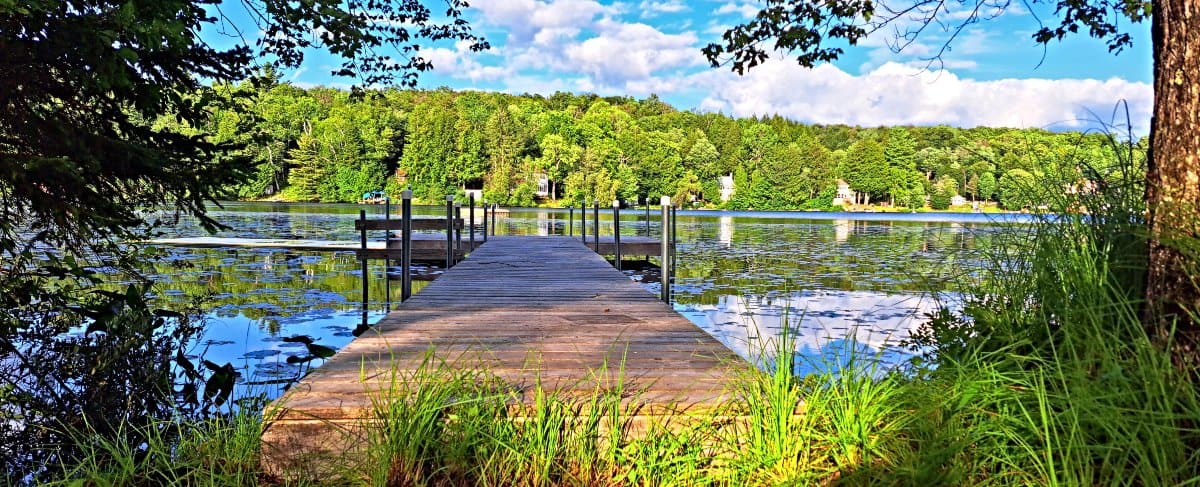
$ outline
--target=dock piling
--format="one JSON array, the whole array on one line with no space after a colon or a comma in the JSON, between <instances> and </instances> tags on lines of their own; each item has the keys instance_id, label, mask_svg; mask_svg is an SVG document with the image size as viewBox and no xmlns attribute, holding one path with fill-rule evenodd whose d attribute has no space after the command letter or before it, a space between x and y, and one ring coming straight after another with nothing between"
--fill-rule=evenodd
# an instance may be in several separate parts
<instances>
[{"instance_id":1,"label":"dock piling","mask_svg":"<svg viewBox=\"0 0 1200 487\"><path fill-rule=\"evenodd\" d=\"M617 270L622 270L622 257L620 239L620 200L613 200L613 219L614 237L615 257L614 262Z\"/></svg>"},{"instance_id":2,"label":"dock piling","mask_svg":"<svg viewBox=\"0 0 1200 487\"><path fill-rule=\"evenodd\" d=\"M474 194L470 193L468 198L469 202L469 245L469 251L473 252L475 248L475 221Z\"/></svg>"},{"instance_id":3,"label":"dock piling","mask_svg":"<svg viewBox=\"0 0 1200 487\"><path fill-rule=\"evenodd\" d=\"M412 291L411 269L412 255L412 191L407 189L401 193L402 197L401 211L402 225L401 244L402 242L401 265L402 282L401 287L401 302L405 301L411 297Z\"/></svg>"},{"instance_id":4,"label":"dock piling","mask_svg":"<svg viewBox=\"0 0 1200 487\"><path fill-rule=\"evenodd\" d=\"M446 243L447 241L445 267L448 269L453 266L454 250L454 195L447 195L446 200Z\"/></svg>"},{"instance_id":5,"label":"dock piling","mask_svg":"<svg viewBox=\"0 0 1200 487\"><path fill-rule=\"evenodd\" d=\"M361 280L362 296L362 306L361 310L362 316L362 325L365 329L367 325L368 305L369 266L369 262L365 255L367 247L366 210L360 210L360 219L364 224L360 231L360 245L364 255L361 259L361 267L362 275Z\"/></svg>"},{"instance_id":6,"label":"dock piling","mask_svg":"<svg viewBox=\"0 0 1200 487\"><path fill-rule=\"evenodd\" d=\"M594 202L593 217L593 224L594 250L599 254L599 201L597 198Z\"/></svg>"},{"instance_id":7,"label":"dock piling","mask_svg":"<svg viewBox=\"0 0 1200 487\"><path fill-rule=\"evenodd\" d=\"M569 224L569 236L573 236L574 216L574 209L573 205L569 205L569 216L568 220Z\"/></svg>"},{"instance_id":8,"label":"dock piling","mask_svg":"<svg viewBox=\"0 0 1200 487\"><path fill-rule=\"evenodd\" d=\"M581 234L582 242L586 247L587 243L587 237L586 214L586 205L587 201L585 197L581 202L580 212Z\"/></svg>"},{"instance_id":9,"label":"dock piling","mask_svg":"<svg viewBox=\"0 0 1200 487\"><path fill-rule=\"evenodd\" d=\"M660 201L661 207L661 222L662 226L661 239L660 273L661 289L660 294L663 302L670 304L670 258L669 241L670 235L669 208L671 204L671 198L668 196L662 196Z\"/></svg>"},{"instance_id":10,"label":"dock piling","mask_svg":"<svg viewBox=\"0 0 1200 487\"><path fill-rule=\"evenodd\" d=\"M670 297L673 297L673 293L675 292L675 281L677 266L677 254L676 250L677 240L677 209L673 204L671 207L671 215L670 219L671 223L671 227L670 236L671 234L670 245L671 262L670 265L670 289L671 293Z\"/></svg>"},{"instance_id":11,"label":"dock piling","mask_svg":"<svg viewBox=\"0 0 1200 487\"><path fill-rule=\"evenodd\" d=\"M390 197L386 196L384 198L384 221L385 235L384 244L385 248L389 246L393 238L393 235L390 224ZM388 259L384 259L384 267L385 277L388 272L389 267L393 263Z\"/></svg>"},{"instance_id":12,"label":"dock piling","mask_svg":"<svg viewBox=\"0 0 1200 487\"><path fill-rule=\"evenodd\" d=\"M644 220L646 238L651 236L650 225L650 201L648 195L645 200L645 213Z\"/></svg>"},{"instance_id":13,"label":"dock piling","mask_svg":"<svg viewBox=\"0 0 1200 487\"><path fill-rule=\"evenodd\" d=\"M455 237L455 246L454 263L457 264L460 255L463 251L462 226L457 222L461 221L461 202L455 202L454 207L454 225L453 225Z\"/></svg>"},{"instance_id":14,"label":"dock piling","mask_svg":"<svg viewBox=\"0 0 1200 487\"><path fill-rule=\"evenodd\" d=\"M483 242L487 243L488 239L489 228L488 221L488 208L489 204L484 200L481 205L483 213L482 226L483 224Z\"/></svg>"}]
</instances>

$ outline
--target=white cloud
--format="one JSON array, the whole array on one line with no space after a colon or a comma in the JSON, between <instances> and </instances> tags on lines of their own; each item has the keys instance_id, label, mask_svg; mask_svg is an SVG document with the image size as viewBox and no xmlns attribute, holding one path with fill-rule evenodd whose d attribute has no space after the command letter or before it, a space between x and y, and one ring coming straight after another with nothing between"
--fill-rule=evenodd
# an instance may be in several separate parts
<instances>
[{"instance_id":1,"label":"white cloud","mask_svg":"<svg viewBox=\"0 0 1200 487\"><path fill-rule=\"evenodd\" d=\"M505 41L485 64L505 67L488 70L476 62L466 60L472 54L463 50L436 50L434 61L439 70L453 77L480 80L521 77L527 80L535 77L545 79L558 78L552 85L557 87L569 83L577 90L620 93L629 90L637 92L660 85L650 80L666 76L678 76L677 71L704 64L698 37L685 23L678 34L669 34L649 24L623 20L620 15L629 7L624 4L603 5L591 0L514 0L480 4L483 25L509 32ZM636 6L643 11L676 12L691 8L681 0L643 0Z\"/></svg>"},{"instance_id":2,"label":"white cloud","mask_svg":"<svg viewBox=\"0 0 1200 487\"><path fill-rule=\"evenodd\" d=\"M747 19L756 16L760 10L759 7L752 3L731 1L721 5L715 12L718 15L734 14L735 13Z\"/></svg>"},{"instance_id":3,"label":"white cloud","mask_svg":"<svg viewBox=\"0 0 1200 487\"><path fill-rule=\"evenodd\" d=\"M466 41L455 42L453 49L439 47L422 51L422 55L433 64L434 71L460 79L467 79L473 81L491 81L503 78L513 74L513 70L505 64L493 65L485 65L478 61L477 56L481 54L470 51L470 43ZM495 53L490 51L489 55Z\"/></svg>"},{"instance_id":4,"label":"white cloud","mask_svg":"<svg viewBox=\"0 0 1200 487\"><path fill-rule=\"evenodd\" d=\"M309 69L305 66L301 66L295 70L288 79L290 81L297 81L299 77L305 73Z\"/></svg>"},{"instance_id":5,"label":"white cloud","mask_svg":"<svg viewBox=\"0 0 1200 487\"><path fill-rule=\"evenodd\" d=\"M666 34L646 24L617 22L605 19L594 25L599 34L576 44L566 46L564 51L566 59L576 70L589 75L602 84L615 85L632 80L645 80L660 71L698 65L704 60L697 46L698 39L693 33L675 34Z\"/></svg>"},{"instance_id":6,"label":"white cloud","mask_svg":"<svg viewBox=\"0 0 1200 487\"><path fill-rule=\"evenodd\" d=\"M642 11L641 18L648 18L656 16L663 13L677 13L690 10L690 7L681 0L663 0L659 1L649 0L643 0L637 8Z\"/></svg>"},{"instance_id":7,"label":"white cloud","mask_svg":"<svg viewBox=\"0 0 1200 487\"><path fill-rule=\"evenodd\" d=\"M1150 84L1117 79L1007 79L984 81L962 78L950 71L930 72L895 63L887 63L863 75L854 76L826 63L810 70L796 66L788 60L772 59L742 77L723 72L700 72L692 80L703 85L711 94L701 102L700 109L744 116L779 114L794 119L819 123L838 123L869 126L904 124L946 124L969 127L985 126L1079 128L1094 126L1095 114L1108 114L1119 100L1129 101L1135 133L1147 133L1153 95Z\"/></svg>"},{"instance_id":8,"label":"white cloud","mask_svg":"<svg viewBox=\"0 0 1200 487\"><path fill-rule=\"evenodd\" d=\"M718 37L722 36L726 31L730 29L730 26L720 24L714 21L710 21L702 33L713 36Z\"/></svg>"},{"instance_id":9,"label":"white cloud","mask_svg":"<svg viewBox=\"0 0 1200 487\"><path fill-rule=\"evenodd\" d=\"M523 45L533 41L544 43L564 37L572 37L584 27L592 23L597 16L618 14L621 9L621 5L606 6L592 0L498 0L477 3L474 6L483 13L484 20L488 23L502 28L508 32L508 43L510 47Z\"/></svg>"}]
</instances>

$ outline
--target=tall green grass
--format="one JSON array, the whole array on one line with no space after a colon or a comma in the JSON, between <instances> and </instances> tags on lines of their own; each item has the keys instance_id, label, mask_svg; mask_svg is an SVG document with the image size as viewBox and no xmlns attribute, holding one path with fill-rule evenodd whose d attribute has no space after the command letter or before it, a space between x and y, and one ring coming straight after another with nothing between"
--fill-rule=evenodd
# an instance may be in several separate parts
<instances>
[{"instance_id":1,"label":"tall green grass","mask_svg":"<svg viewBox=\"0 0 1200 487\"><path fill-rule=\"evenodd\" d=\"M367 427L366 465L348 465L348 470L368 473L353 480L370 485L604 485L655 482L695 475L703 469L697 465L706 454L701 450L706 441L696 441L697 426L681 429L651 424L643 436L630 436L640 404L636 391L627 391L622 368L610 373L606 365L585 382L570 384L569 390L586 392L569 396L550 391L536 378L526 391L513 390L481 368L437 360L431 350L423 364L412 372L397 372L373 396L374 414Z\"/></svg>"},{"instance_id":2,"label":"tall green grass","mask_svg":"<svg viewBox=\"0 0 1200 487\"><path fill-rule=\"evenodd\" d=\"M1114 168L1084 168L1097 177L1099 192L1060 196L1054 205L1088 211L1041 217L1028 227L1017 227L996 240L961 313L944 312L929 324L921 338L932 348L937 368L911 387L931 387L933 408L917 408L916 417L932 418L934 424L946 425L951 433L927 431L916 437L932 443L914 449L961 459L952 472L956 481L1053 484L1052 485L1185 485L1200 482L1200 460L1195 447L1200 446L1194 418L1200 417L1200 396L1195 383L1173 366L1167 352L1153 345L1141 321L1146 238L1138 153L1114 141L1114 153L1122 157ZM922 454L910 460L910 471L929 463ZM929 425L929 419L913 421L915 428Z\"/></svg>"},{"instance_id":3,"label":"tall green grass","mask_svg":"<svg viewBox=\"0 0 1200 487\"><path fill-rule=\"evenodd\" d=\"M260 476L259 458L261 418L257 413L236 412L197 422L160 422L146 427L139 433L147 442L143 444L129 444L96 434L86 428L71 433L75 443L81 447L83 454L78 461L62 465L60 478L44 483L53 486L120 486L153 485L215 486L243 486L258 485Z\"/></svg>"}]
</instances>

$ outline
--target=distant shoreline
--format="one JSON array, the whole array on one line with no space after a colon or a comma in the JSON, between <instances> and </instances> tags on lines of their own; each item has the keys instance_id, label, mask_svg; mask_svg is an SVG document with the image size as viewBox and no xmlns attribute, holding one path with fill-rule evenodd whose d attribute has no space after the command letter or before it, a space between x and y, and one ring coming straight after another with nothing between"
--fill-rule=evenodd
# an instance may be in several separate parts
<instances>
[{"instance_id":1,"label":"distant shoreline","mask_svg":"<svg viewBox=\"0 0 1200 487\"><path fill-rule=\"evenodd\" d=\"M836 212L805 210L757 210L681 209L678 214L685 216L724 217L828 221L844 220L857 221L888 221L948 223L1021 224L1033 222L1039 217L1035 214L1004 212L979 213L973 212L932 211L916 212L881 211L840 211ZM221 205L228 211L239 211L238 206L252 206L256 205L294 207L313 207L345 210L334 213L356 212L361 207L383 207L375 204L293 202L271 201L222 201ZM570 208L542 207L504 207L513 216L526 212L568 213ZM644 211L644 207L624 208L623 213L637 215ZM606 214L612 210L608 207L602 207L601 212ZM438 207L438 205L415 205L419 207ZM652 207L651 212L657 215L658 207ZM393 211L398 211L398 205L393 205ZM256 211L247 208L243 211Z\"/></svg>"}]
</instances>

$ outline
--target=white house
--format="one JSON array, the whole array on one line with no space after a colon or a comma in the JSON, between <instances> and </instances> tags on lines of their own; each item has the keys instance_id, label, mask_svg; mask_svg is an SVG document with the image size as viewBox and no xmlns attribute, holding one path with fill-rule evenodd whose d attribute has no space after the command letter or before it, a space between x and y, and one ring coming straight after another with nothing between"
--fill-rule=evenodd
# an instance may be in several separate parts
<instances>
[{"instance_id":1,"label":"white house","mask_svg":"<svg viewBox=\"0 0 1200 487\"><path fill-rule=\"evenodd\" d=\"M720 193L720 198L722 202L730 201L735 191L734 182L732 174L719 177Z\"/></svg>"},{"instance_id":2,"label":"white house","mask_svg":"<svg viewBox=\"0 0 1200 487\"><path fill-rule=\"evenodd\" d=\"M543 198L550 197L550 182L548 176L544 173L537 173L535 176L537 183L536 196Z\"/></svg>"},{"instance_id":3,"label":"white house","mask_svg":"<svg viewBox=\"0 0 1200 487\"><path fill-rule=\"evenodd\" d=\"M854 195L849 187L847 182L839 179L837 182L838 185L836 194L831 204L835 206L843 205L854 202Z\"/></svg>"}]
</instances>

